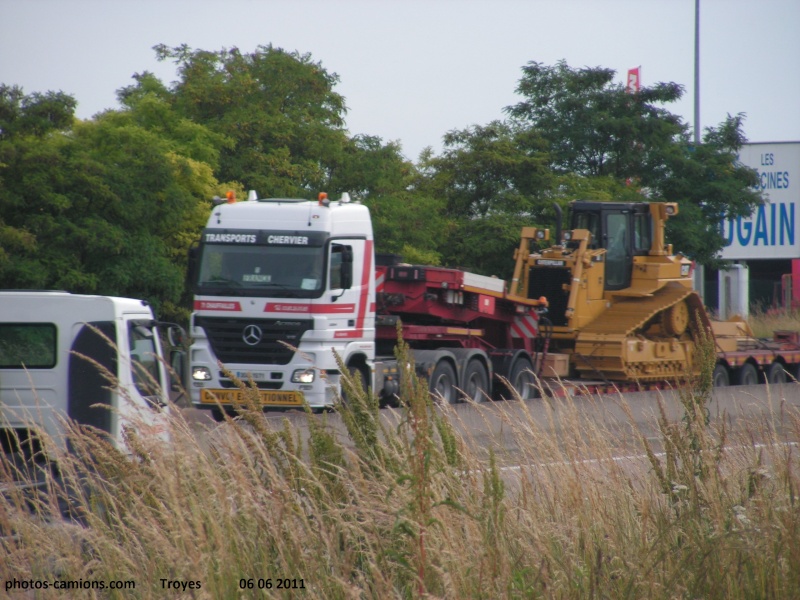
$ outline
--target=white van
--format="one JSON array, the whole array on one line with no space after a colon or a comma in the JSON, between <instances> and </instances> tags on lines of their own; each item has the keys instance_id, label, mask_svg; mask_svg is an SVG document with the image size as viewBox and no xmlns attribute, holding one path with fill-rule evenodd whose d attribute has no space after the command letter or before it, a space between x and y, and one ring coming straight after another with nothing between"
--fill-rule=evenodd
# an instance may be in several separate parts
<instances>
[{"instance_id":1,"label":"white van","mask_svg":"<svg viewBox=\"0 0 800 600\"><path fill-rule=\"evenodd\" d=\"M125 298L83 295L49 291L0 291L0 443L5 453L39 454L42 431L62 449L68 448L64 428L65 417L105 433L109 441L121 450L126 451L125 431L134 427L137 434L168 439L168 380L154 314L146 301Z\"/></svg>"}]
</instances>

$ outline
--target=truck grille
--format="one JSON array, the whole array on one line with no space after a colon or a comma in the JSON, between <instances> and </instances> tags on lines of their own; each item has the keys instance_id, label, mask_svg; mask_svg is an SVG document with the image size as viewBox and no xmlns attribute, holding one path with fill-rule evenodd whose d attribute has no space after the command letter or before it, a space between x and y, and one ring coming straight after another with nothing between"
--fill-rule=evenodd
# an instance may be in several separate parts
<instances>
[{"instance_id":1,"label":"truck grille","mask_svg":"<svg viewBox=\"0 0 800 600\"><path fill-rule=\"evenodd\" d=\"M285 365L291 361L295 351L286 347L283 342L296 347L305 331L312 329L314 321L307 319L253 319L206 317L196 317L195 325L204 329L216 357L224 363Z\"/></svg>"},{"instance_id":2,"label":"truck grille","mask_svg":"<svg viewBox=\"0 0 800 600\"><path fill-rule=\"evenodd\" d=\"M546 297L549 302L548 317L554 326L567 326L567 321L565 315L568 299L568 293L564 291L564 285L570 285L571 272L566 268L532 267L530 271L528 297L533 298Z\"/></svg>"}]
</instances>

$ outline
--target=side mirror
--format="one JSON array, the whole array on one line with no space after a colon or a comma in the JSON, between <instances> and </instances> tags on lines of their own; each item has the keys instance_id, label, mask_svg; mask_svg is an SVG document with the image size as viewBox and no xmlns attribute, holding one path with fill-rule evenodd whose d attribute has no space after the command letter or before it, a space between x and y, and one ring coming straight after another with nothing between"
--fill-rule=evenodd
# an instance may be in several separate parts
<instances>
[{"instance_id":1,"label":"side mirror","mask_svg":"<svg viewBox=\"0 0 800 600\"><path fill-rule=\"evenodd\" d=\"M174 324L168 324L167 330L166 330L168 342L172 348L180 348L184 346L186 338L186 335L184 329L178 325Z\"/></svg>"}]
</instances>

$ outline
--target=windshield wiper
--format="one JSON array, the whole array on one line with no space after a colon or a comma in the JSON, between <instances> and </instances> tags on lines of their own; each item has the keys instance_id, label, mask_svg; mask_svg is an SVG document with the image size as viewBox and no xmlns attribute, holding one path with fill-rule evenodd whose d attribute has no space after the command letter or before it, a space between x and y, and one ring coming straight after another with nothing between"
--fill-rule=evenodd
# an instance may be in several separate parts
<instances>
[{"instance_id":1,"label":"windshield wiper","mask_svg":"<svg viewBox=\"0 0 800 600\"><path fill-rule=\"evenodd\" d=\"M213 278L210 280L201 282L200 286L209 287L242 287L241 283L235 280L224 278Z\"/></svg>"},{"instance_id":2,"label":"windshield wiper","mask_svg":"<svg viewBox=\"0 0 800 600\"><path fill-rule=\"evenodd\" d=\"M252 286L253 287L275 288L280 290L285 293L286 297L301 297L301 292L305 290L300 290L293 286L286 284L271 282L263 282L261 283L257 283Z\"/></svg>"}]
</instances>

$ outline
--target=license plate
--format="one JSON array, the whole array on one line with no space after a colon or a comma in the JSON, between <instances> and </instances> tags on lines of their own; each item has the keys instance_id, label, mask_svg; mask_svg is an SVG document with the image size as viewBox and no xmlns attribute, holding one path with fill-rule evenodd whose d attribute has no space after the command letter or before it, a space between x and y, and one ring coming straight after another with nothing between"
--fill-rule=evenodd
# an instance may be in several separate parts
<instances>
[{"instance_id":1,"label":"license plate","mask_svg":"<svg viewBox=\"0 0 800 600\"><path fill-rule=\"evenodd\" d=\"M302 403L302 393L294 391L258 390L259 401L262 405L275 406L300 406ZM252 394L252 391L245 392L239 389L229 390L213 389L215 390L202 390L201 397L201 403L214 404L218 402L224 405L242 404L246 404L245 393Z\"/></svg>"}]
</instances>

